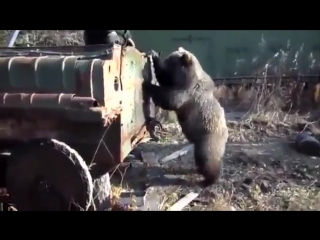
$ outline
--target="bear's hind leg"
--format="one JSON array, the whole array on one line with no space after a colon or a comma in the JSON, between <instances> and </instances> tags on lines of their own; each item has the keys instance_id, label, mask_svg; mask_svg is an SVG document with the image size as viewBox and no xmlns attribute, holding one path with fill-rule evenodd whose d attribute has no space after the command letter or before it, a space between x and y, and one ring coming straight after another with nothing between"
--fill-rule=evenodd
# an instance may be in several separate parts
<instances>
[{"instance_id":1,"label":"bear's hind leg","mask_svg":"<svg viewBox=\"0 0 320 240\"><path fill-rule=\"evenodd\" d=\"M221 149L217 149L217 146L213 146L212 136L206 136L200 141L195 143L194 152L195 164L197 168L198 173L202 175L205 179L199 184L205 188L215 183L219 180L222 166ZM219 141L218 139L215 141Z\"/></svg>"}]
</instances>

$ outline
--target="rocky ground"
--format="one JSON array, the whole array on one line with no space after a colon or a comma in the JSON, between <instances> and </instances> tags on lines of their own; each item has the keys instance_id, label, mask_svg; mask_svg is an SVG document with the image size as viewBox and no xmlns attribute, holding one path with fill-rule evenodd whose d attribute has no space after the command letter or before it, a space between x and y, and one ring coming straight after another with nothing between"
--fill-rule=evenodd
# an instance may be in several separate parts
<instances>
[{"instance_id":1,"label":"rocky ground","mask_svg":"<svg viewBox=\"0 0 320 240\"><path fill-rule=\"evenodd\" d=\"M126 192L125 197L119 198L123 203L135 205L140 210L167 210L176 202L191 192L200 194L190 203L182 211L214 210L320 210L319 187L320 189L319 171L320 159L303 155L296 152L292 145L292 141L297 131L296 124L289 125L284 122L267 124L261 120L261 116L247 121L240 120L244 113L228 112L230 136L225 156L222 176L218 184L203 190L194 183L202 177L195 173L192 148L184 155L161 164L161 159L179 150L184 147L188 146L177 125L173 123L166 125L166 132L161 143L150 142L141 144L128 158L125 173L120 185L116 177L112 179L117 189Z\"/></svg>"}]
</instances>

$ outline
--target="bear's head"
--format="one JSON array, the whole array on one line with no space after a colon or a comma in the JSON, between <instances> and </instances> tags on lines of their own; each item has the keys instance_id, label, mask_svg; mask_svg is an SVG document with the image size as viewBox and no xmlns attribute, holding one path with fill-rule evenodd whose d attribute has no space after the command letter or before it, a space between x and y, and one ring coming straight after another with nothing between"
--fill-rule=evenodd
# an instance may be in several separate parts
<instances>
[{"instance_id":1,"label":"bear's head","mask_svg":"<svg viewBox=\"0 0 320 240\"><path fill-rule=\"evenodd\" d=\"M163 62L163 66L168 75L172 77L170 80L174 86L186 87L186 84L190 86L198 80L203 78L204 72L198 60L193 53L190 52L181 47L179 47L177 51L172 52Z\"/></svg>"}]
</instances>

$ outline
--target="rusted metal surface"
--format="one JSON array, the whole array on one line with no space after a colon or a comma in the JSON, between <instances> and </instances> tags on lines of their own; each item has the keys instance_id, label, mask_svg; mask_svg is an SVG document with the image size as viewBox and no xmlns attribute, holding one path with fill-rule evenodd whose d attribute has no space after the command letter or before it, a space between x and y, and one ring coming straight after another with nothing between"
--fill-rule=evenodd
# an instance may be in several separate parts
<instances>
[{"instance_id":1,"label":"rusted metal surface","mask_svg":"<svg viewBox=\"0 0 320 240\"><path fill-rule=\"evenodd\" d=\"M37 54L37 56L56 55L61 55L66 56L75 55L79 56L83 55L92 57L98 54L102 55L106 54L110 55L115 45L117 48L117 45L107 44L103 44L101 45L78 46L65 46L43 47L13 47L15 48L7 47L0 47L0 56L28 56L28 54Z\"/></svg>"},{"instance_id":2,"label":"rusted metal surface","mask_svg":"<svg viewBox=\"0 0 320 240\"><path fill-rule=\"evenodd\" d=\"M72 108L79 109L88 109L91 107L98 107L99 105L96 100L90 97L79 97L74 94L42 94L34 93L30 94L22 93L0 93L0 108L4 107L29 108L48 108L50 109L55 108L74 109Z\"/></svg>"},{"instance_id":3,"label":"rusted metal surface","mask_svg":"<svg viewBox=\"0 0 320 240\"><path fill-rule=\"evenodd\" d=\"M142 93L141 84L143 80L142 72L145 62L143 55L134 48L130 47L123 49L119 46L102 45L104 46L94 46L35 48L0 48L0 149L7 150L18 141L36 138L54 138L66 143L80 153L89 166L93 179L98 178L122 161L127 155L144 137L146 133L142 108Z\"/></svg>"},{"instance_id":4,"label":"rusted metal surface","mask_svg":"<svg viewBox=\"0 0 320 240\"><path fill-rule=\"evenodd\" d=\"M0 150L5 151L10 150L18 141L36 138L54 138L66 143L80 154L88 165L93 179L99 178L122 161L127 155L144 137L146 133L142 108L142 93L141 84L143 80L142 71L145 61L141 53L134 48L121 49L120 46L115 45L111 48L106 46L82 47L77 47L28 49L16 48L12 50L0 48L0 78Z\"/></svg>"},{"instance_id":5,"label":"rusted metal surface","mask_svg":"<svg viewBox=\"0 0 320 240\"><path fill-rule=\"evenodd\" d=\"M88 52L86 56L82 58L77 55L73 56L51 56L29 57L24 56L6 57L0 58L0 74L1 78L0 87L0 91L6 93L62 93L75 94L80 97L90 97L96 99L99 105L108 108L117 108L122 97L121 89L116 89L120 82L120 57L121 47L115 45L110 52L110 54L102 59L93 58Z\"/></svg>"},{"instance_id":6,"label":"rusted metal surface","mask_svg":"<svg viewBox=\"0 0 320 240\"><path fill-rule=\"evenodd\" d=\"M117 107L119 108L114 109L113 108L111 112L109 112L105 113L104 118L103 116L104 122L104 126L108 126L117 118L117 116L118 118L121 113L122 109L122 107Z\"/></svg>"},{"instance_id":7,"label":"rusted metal surface","mask_svg":"<svg viewBox=\"0 0 320 240\"><path fill-rule=\"evenodd\" d=\"M0 58L0 77L1 75L0 89L2 92L13 93L17 93L21 92L28 93L66 93L75 94L79 96L95 98L101 106L105 106L104 97L104 91L105 83L103 75L106 69L104 64L107 61L99 59L93 59L79 60L76 56L60 57L55 56L51 57L46 56L40 57L10 57ZM93 82L93 77L95 81Z\"/></svg>"},{"instance_id":8,"label":"rusted metal surface","mask_svg":"<svg viewBox=\"0 0 320 240\"><path fill-rule=\"evenodd\" d=\"M143 99L141 87L142 86L143 78L142 74L143 74L144 65L146 61L144 57L145 55L141 53L136 49L131 47L126 47L122 53L124 55L121 59L121 81L123 92L126 97L123 98L122 105L123 110L121 116L121 143L122 147L121 152L121 159L123 159L132 149L134 147L132 143L138 143L143 136L146 132L144 125L145 121L142 107ZM134 101L130 100L133 99Z\"/></svg>"}]
</instances>

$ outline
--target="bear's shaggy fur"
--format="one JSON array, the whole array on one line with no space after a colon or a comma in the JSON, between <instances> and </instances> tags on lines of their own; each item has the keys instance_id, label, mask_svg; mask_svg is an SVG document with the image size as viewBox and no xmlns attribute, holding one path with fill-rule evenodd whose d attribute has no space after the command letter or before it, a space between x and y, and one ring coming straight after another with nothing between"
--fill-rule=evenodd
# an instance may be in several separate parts
<instances>
[{"instance_id":1,"label":"bear's shaggy fur","mask_svg":"<svg viewBox=\"0 0 320 240\"><path fill-rule=\"evenodd\" d=\"M228 136L228 130L224 110L220 105L218 101L213 94L214 84L211 78L202 68L197 58L190 52L180 47L177 51L171 53L163 62L154 51L152 52L155 74L160 85L159 87L150 83L144 85L144 91L148 92L152 98L155 104L165 110L171 110L175 112L183 132L188 141L194 144L194 153L195 163L198 171L204 178L202 185L205 187L214 183L219 179L223 157Z\"/></svg>"},{"instance_id":2,"label":"bear's shaggy fur","mask_svg":"<svg viewBox=\"0 0 320 240\"><path fill-rule=\"evenodd\" d=\"M306 131L305 132L301 132L297 134L295 141L295 147L297 151L303 154L309 155L312 156L320 156L320 143L318 139L314 136L312 132Z\"/></svg>"}]
</instances>

